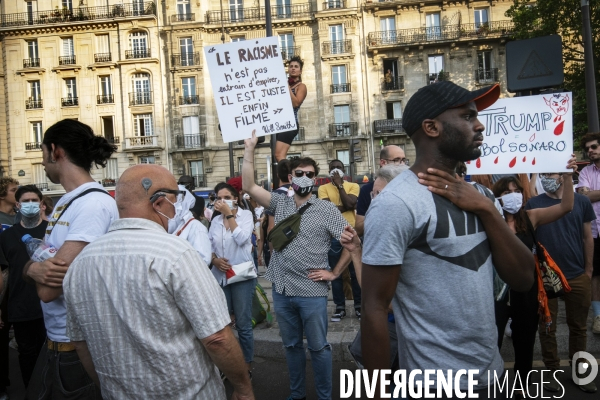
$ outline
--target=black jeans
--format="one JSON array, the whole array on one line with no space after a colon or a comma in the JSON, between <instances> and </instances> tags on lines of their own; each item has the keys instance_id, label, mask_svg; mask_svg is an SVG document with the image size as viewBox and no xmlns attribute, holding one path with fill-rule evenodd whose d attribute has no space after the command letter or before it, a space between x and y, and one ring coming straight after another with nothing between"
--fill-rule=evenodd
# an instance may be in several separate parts
<instances>
[{"instance_id":1,"label":"black jeans","mask_svg":"<svg viewBox=\"0 0 600 400\"><path fill-rule=\"evenodd\" d=\"M27 396L28 400L48 400L101 399L100 391L88 375L80 361L76 351L60 352L48 349L46 343L39 355L28 389Z\"/></svg>"},{"instance_id":2,"label":"black jeans","mask_svg":"<svg viewBox=\"0 0 600 400\"><path fill-rule=\"evenodd\" d=\"M0 392L2 388L10 385L9 376L9 333L10 325L7 320L8 316L7 308L8 298L8 290L7 288L5 295L1 304L0 303L1 316L4 326L0 331ZM1 275L0 279L2 279Z\"/></svg>"},{"instance_id":3,"label":"black jeans","mask_svg":"<svg viewBox=\"0 0 600 400\"><path fill-rule=\"evenodd\" d=\"M22 377L25 387L28 387L38 357L46 338L46 330L43 318L32 320L30 321L12 322L16 341L18 346L19 358L19 363Z\"/></svg>"}]
</instances>

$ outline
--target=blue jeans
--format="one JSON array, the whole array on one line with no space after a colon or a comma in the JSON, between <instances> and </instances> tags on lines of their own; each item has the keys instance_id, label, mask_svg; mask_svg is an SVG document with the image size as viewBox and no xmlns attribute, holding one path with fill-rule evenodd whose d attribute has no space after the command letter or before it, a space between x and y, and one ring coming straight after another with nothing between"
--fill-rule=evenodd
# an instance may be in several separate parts
<instances>
[{"instance_id":1,"label":"blue jeans","mask_svg":"<svg viewBox=\"0 0 600 400\"><path fill-rule=\"evenodd\" d=\"M223 288L230 314L234 314L235 318L239 341L246 363L251 363L253 360L253 350L254 346L252 324L252 302L257 280L257 278L231 284L224 287Z\"/></svg>"},{"instance_id":2,"label":"blue jeans","mask_svg":"<svg viewBox=\"0 0 600 400\"><path fill-rule=\"evenodd\" d=\"M345 309L345 296L343 288L343 283L342 274L338 278L332 281L332 290L333 300L336 305L336 310ZM328 263L332 271L339 262L343 248L337 239L331 238L331 246L328 255ZM358 283L353 263L350 263L348 267L350 274L355 309L361 308L361 289Z\"/></svg>"},{"instance_id":3,"label":"blue jeans","mask_svg":"<svg viewBox=\"0 0 600 400\"><path fill-rule=\"evenodd\" d=\"M282 339L286 352L286 357L290 379L291 397L296 398L302 398L306 396L305 378L306 372L306 356L303 339L305 333L311 355L316 392L319 400L330 400L332 393L332 354L331 347L327 340L327 297L310 297L288 296L277 293L273 286L273 295L274 307Z\"/></svg>"}]
</instances>

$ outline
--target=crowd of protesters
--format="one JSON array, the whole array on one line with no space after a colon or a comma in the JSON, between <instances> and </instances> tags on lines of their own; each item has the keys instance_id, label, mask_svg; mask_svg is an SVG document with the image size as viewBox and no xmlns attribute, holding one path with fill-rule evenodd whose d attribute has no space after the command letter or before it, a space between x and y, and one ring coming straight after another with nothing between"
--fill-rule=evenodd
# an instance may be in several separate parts
<instances>
[{"instance_id":1,"label":"crowd of protesters","mask_svg":"<svg viewBox=\"0 0 600 400\"><path fill-rule=\"evenodd\" d=\"M382 147L375 179L361 187L346 177L343 161L331 160L328 165L329 184L314 187L321 167L310 157L279 160L277 173L282 186L270 192L255 183L254 153L258 140L254 133L245 142L242 175L217 184L206 202L194 193L195 183L191 176L176 178L163 166L139 165L127 169L118 180L114 198L89 174L93 165L103 167L116 148L79 121L63 120L46 130L41 148L47 178L66 189L56 206L33 185L20 186L13 178L0 178L0 262L2 266L0 338L0 399L7 398L9 328L14 330L22 379L29 399L99 399L146 398L216 399L225 397L224 378L233 385L233 399L253 399L252 370L254 347L252 312L259 267L265 267L264 278L272 282L274 308L290 375L290 400L306 399L306 339L318 399L332 399L332 349L327 339L328 325L352 317L361 320L361 330L350 350L365 369L478 370L476 392L483 398L488 395L489 372L501 376L506 372L500 353L505 330L510 330L515 354L514 370L524 377L532 369L535 339L539 335L545 367L554 371L560 367L556 340L557 298L541 305L534 256L542 244L560 268L571 289L564 297L569 331L569 357L586 349L589 308L593 308L592 332L600 332L600 133L586 135L580 143L592 162L580 172L576 190L572 178L577 169L575 157L556 160L556 170L574 171L535 175L481 176L467 183L465 162L479 158L484 127L476 116L500 97L498 85L469 91L448 81L420 88L407 103L402 122L416 149L416 158L410 169L403 148L393 145ZM34 263L21 239L26 233L56 249L53 257ZM556 392L561 386L553 374L543 388ZM331 316L326 313L330 290L336 308ZM585 392L596 392L594 382L579 386ZM347 314L346 300L353 301L354 315ZM466 375L459 388L467 389Z\"/></svg>"}]
</instances>

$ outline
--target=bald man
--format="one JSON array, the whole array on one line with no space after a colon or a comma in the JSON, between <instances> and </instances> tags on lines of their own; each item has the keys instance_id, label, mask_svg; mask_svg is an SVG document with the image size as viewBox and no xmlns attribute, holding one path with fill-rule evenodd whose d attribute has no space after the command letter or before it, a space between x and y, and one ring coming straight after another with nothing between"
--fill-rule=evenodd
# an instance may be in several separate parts
<instances>
[{"instance_id":1,"label":"bald man","mask_svg":"<svg viewBox=\"0 0 600 400\"><path fill-rule=\"evenodd\" d=\"M372 200L371 193L373 191L374 181L372 181L362 186L360 190L357 202L356 210L355 229L361 237L363 234L365 216ZM406 165L407 159L406 161L404 150L398 146L394 145L390 145L382 148L380 152L380 158L379 162L380 168L386 165Z\"/></svg>"},{"instance_id":2,"label":"bald man","mask_svg":"<svg viewBox=\"0 0 600 400\"><path fill-rule=\"evenodd\" d=\"M78 353L87 371L100 387L104 399L140 398L149 399L225 399L225 390L216 366L227 376L234 387L233 399L254 399L250 379L238 342L228 326L230 319L223 292L194 248L183 239L167 233L177 214L182 212L181 203L184 192L180 191L173 175L163 167L155 165L139 165L126 169L116 188L116 200L120 219L112 223L108 233L87 246L71 264L63 284L68 313L67 332L71 340L77 344Z\"/></svg>"}]
</instances>

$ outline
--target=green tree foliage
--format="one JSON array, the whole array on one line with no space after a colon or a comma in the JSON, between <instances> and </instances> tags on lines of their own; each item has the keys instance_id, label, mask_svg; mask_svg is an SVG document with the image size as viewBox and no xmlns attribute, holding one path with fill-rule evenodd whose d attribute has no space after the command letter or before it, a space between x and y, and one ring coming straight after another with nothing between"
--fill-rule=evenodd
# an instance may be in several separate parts
<instances>
[{"instance_id":1,"label":"green tree foliage","mask_svg":"<svg viewBox=\"0 0 600 400\"><path fill-rule=\"evenodd\" d=\"M574 137L575 141L588 131L583 42L583 28L582 23L581 0L538 0L534 3L526 0L515 0L513 6L506 12L506 16L512 19L515 26L514 39L526 39L553 34L557 34L562 37L565 74L564 88L573 92ZM590 12L597 94L600 94L600 61L598 57L600 53L600 1L590 0Z\"/></svg>"}]
</instances>

